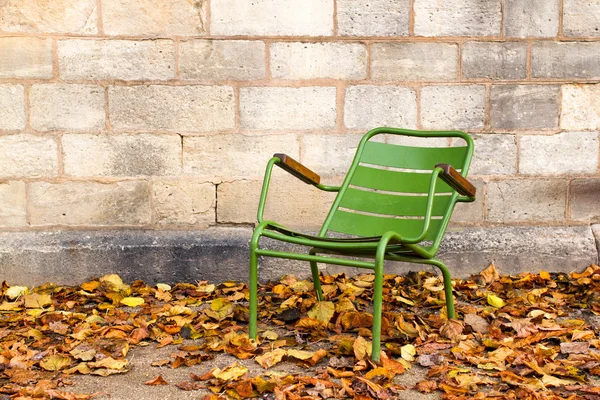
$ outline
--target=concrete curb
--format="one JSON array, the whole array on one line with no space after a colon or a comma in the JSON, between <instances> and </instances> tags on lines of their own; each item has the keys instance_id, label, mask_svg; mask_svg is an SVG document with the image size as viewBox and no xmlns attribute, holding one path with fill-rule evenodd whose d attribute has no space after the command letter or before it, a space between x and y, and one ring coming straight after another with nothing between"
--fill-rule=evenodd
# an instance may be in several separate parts
<instances>
[{"instance_id":1,"label":"concrete curb","mask_svg":"<svg viewBox=\"0 0 600 400\"><path fill-rule=\"evenodd\" d=\"M203 231L148 231L140 230L67 232L0 232L0 279L13 284L38 285L47 282L62 284L74 284L108 273L117 273L129 282L140 278L148 283L208 280L219 282L231 279L246 281L248 273L248 258L251 228L214 228ZM452 269L454 277L465 277L478 272L493 261L502 273L516 274L520 272L544 270L566 272L583 269L592 263L597 263L600 249L600 225L567 227L510 227L453 229L448 232L438 256ZM261 259L260 280L276 279L287 272L301 276L310 276L307 263L288 260ZM409 268L399 263L391 263L387 269L391 273L399 273L422 268L411 264ZM343 271L353 274L357 270L323 265L324 272L331 273ZM295 247L265 240L263 247L281 249Z\"/></svg>"}]
</instances>

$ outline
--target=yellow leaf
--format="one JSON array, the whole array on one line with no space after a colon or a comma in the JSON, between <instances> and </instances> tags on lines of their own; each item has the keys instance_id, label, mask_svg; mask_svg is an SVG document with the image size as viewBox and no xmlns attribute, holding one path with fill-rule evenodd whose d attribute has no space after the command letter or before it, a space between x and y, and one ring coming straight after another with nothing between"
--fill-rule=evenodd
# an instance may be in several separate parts
<instances>
[{"instance_id":1,"label":"yellow leaf","mask_svg":"<svg viewBox=\"0 0 600 400\"><path fill-rule=\"evenodd\" d=\"M52 300L50 294L42 294L34 293L26 295L23 296L25 303L25 308L42 308L52 304Z\"/></svg>"},{"instance_id":2,"label":"yellow leaf","mask_svg":"<svg viewBox=\"0 0 600 400\"><path fill-rule=\"evenodd\" d=\"M315 318L326 325L333 316L335 312L335 306L332 302L328 301L321 301L316 303L314 307L307 313L310 318Z\"/></svg>"},{"instance_id":3,"label":"yellow leaf","mask_svg":"<svg viewBox=\"0 0 600 400\"><path fill-rule=\"evenodd\" d=\"M25 286L12 286L6 290L6 295L7 295L9 299L14 299L28 293L28 288Z\"/></svg>"},{"instance_id":4,"label":"yellow leaf","mask_svg":"<svg viewBox=\"0 0 600 400\"><path fill-rule=\"evenodd\" d=\"M131 297L126 297L122 299L121 298L120 303L130 307L136 307L141 305L145 302L143 298Z\"/></svg>"},{"instance_id":5,"label":"yellow leaf","mask_svg":"<svg viewBox=\"0 0 600 400\"><path fill-rule=\"evenodd\" d=\"M103 276L99 279L103 286L110 291L125 293L127 295L131 293L131 289L129 285L123 283L122 279L116 274L111 274Z\"/></svg>"},{"instance_id":6,"label":"yellow leaf","mask_svg":"<svg viewBox=\"0 0 600 400\"><path fill-rule=\"evenodd\" d=\"M238 366L237 362L222 370L218 368L212 371L212 375L216 378L223 381L232 381L236 380L240 378L248 372L248 368L242 366Z\"/></svg>"},{"instance_id":7,"label":"yellow leaf","mask_svg":"<svg viewBox=\"0 0 600 400\"><path fill-rule=\"evenodd\" d=\"M543 375L542 379L541 380L544 385L551 386L556 386L554 387L563 386L573 385L577 384L577 380L566 379L562 379L549 375Z\"/></svg>"},{"instance_id":8,"label":"yellow leaf","mask_svg":"<svg viewBox=\"0 0 600 400\"><path fill-rule=\"evenodd\" d=\"M414 361L414 357L416 354L416 349L412 344L408 344L401 347L401 357L407 361Z\"/></svg>"},{"instance_id":9,"label":"yellow leaf","mask_svg":"<svg viewBox=\"0 0 600 400\"><path fill-rule=\"evenodd\" d=\"M339 313L347 311L356 311L356 309L352 301L345 297L342 297L336 304L335 311Z\"/></svg>"},{"instance_id":10,"label":"yellow leaf","mask_svg":"<svg viewBox=\"0 0 600 400\"><path fill-rule=\"evenodd\" d=\"M67 369L63 370L63 373L68 375L73 374L77 372L84 375L90 374L91 372L90 368L87 365L87 363L83 362L81 363L80 363L74 367Z\"/></svg>"},{"instance_id":11,"label":"yellow leaf","mask_svg":"<svg viewBox=\"0 0 600 400\"><path fill-rule=\"evenodd\" d=\"M360 335L355 341L353 347L354 352L355 356L358 360L364 360L367 356L371 356L372 346L371 342L366 340Z\"/></svg>"},{"instance_id":12,"label":"yellow leaf","mask_svg":"<svg viewBox=\"0 0 600 400\"><path fill-rule=\"evenodd\" d=\"M107 357L99 361L91 363L88 363L88 366L92 368L104 368L112 370L120 370L124 368L127 364L127 360L116 360L111 357Z\"/></svg>"},{"instance_id":13,"label":"yellow leaf","mask_svg":"<svg viewBox=\"0 0 600 400\"><path fill-rule=\"evenodd\" d=\"M279 348L273 351L264 353L264 354L256 357L255 359L263 368L267 369L280 362L287 353L285 350Z\"/></svg>"},{"instance_id":14,"label":"yellow leaf","mask_svg":"<svg viewBox=\"0 0 600 400\"><path fill-rule=\"evenodd\" d=\"M502 299L492 294L488 294L487 297L487 303L492 306L496 308L500 308L505 306L506 304Z\"/></svg>"},{"instance_id":15,"label":"yellow leaf","mask_svg":"<svg viewBox=\"0 0 600 400\"><path fill-rule=\"evenodd\" d=\"M69 365L71 361L70 357L61 355L50 355L52 356L47 356L42 359L39 363L40 367L48 371L58 371L65 368Z\"/></svg>"},{"instance_id":16,"label":"yellow leaf","mask_svg":"<svg viewBox=\"0 0 600 400\"><path fill-rule=\"evenodd\" d=\"M20 310L22 305L22 302L18 301L19 302L10 302L4 301L0 306L0 311L13 311Z\"/></svg>"},{"instance_id":17,"label":"yellow leaf","mask_svg":"<svg viewBox=\"0 0 600 400\"><path fill-rule=\"evenodd\" d=\"M269 330L263 332L259 335L262 337L269 340L277 340L279 336L278 335L276 332Z\"/></svg>"},{"instance_id":18,"label":"yellow leaf","mask_svg":"<svg viewBox=\"0 0 600 400\"><path fill-rule=\"evenodd\" d=\"M542 279L546 280L550 280L551 278L549 272L542 270L540 270L539 274Z\"/></svg>"},{"instance_id":19,"label":"yellow leaf","mask_svg":"<svg viewBox=\"0 0 600 400\"><path fill-rule=\"evenodd\" d=\"M82 284L81 287L84 290L88 292L90 292L98 288L100 284L100 282L95 280L94 281L90 281Z\"/></svg>"},{"instance_id":20,"label":"yellow leaf","mask_svg":"<svg viewBox=\"0 0 600 400\"><path fill-rule=\"evenodd\" d=\"M169 291L171 290L171 286L167 284L158 283L157 285L156 283L156 287L164 291Z\"/></svg>"}]
</instances>

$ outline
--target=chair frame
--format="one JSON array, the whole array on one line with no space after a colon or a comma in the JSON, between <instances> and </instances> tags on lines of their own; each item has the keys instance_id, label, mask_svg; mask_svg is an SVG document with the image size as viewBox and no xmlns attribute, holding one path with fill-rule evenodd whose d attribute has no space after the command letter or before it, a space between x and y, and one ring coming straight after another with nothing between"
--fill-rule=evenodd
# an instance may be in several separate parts
<instances>
[{"instance_id":1,"label":"chair frame","mask_svg":"<svg viewBox=\"0 0 600 400\"><path fill-rule=\"evenodd\" d=\"M443 277L448 319L456 319L454 305L450 272L443 262L435 258L456 203L475 201L476 188L466 179L473 151L473 142L468 134L458 131L418 131L383 127L374 129L365 134L359 144L353 161L341 186L331 186L322 184L318 175L298 162L283 154L276 154L269 161L266 168L257 214L258 224L254 230L250 244L250 262L249 337L257 338L258 256L309 261L311 269L316 296L319 301L323 299L317 262L369 269L374 271L372 347L372 359L379 362L382 309L382 291L385 260L401 261L435 266L440 269ZM467 144L464 162L460 173L448 164L437 164L431 174L422 234L416 237L403 237L399 232L389 231L380 236L364 238L338 239L326 237L329 225L350 182L351 178L359 163L366 143L373 137L380 134L424 137L452 137L464 139ZM324 191L338 193L319 233L315 236L295 232L263 217L272 171L275 164L306 183ZM419 245L428 234L438 177L454 189L449 206L444 215L437 235L429 248ZM262 249L258 247L261 236L286 242L310 247L308 254ZM390 253L394 244L410 250L412 254L408 256ZM370 261L321 256L320 254L332 254L375 259Z\"/></svg>"}]
</instances>

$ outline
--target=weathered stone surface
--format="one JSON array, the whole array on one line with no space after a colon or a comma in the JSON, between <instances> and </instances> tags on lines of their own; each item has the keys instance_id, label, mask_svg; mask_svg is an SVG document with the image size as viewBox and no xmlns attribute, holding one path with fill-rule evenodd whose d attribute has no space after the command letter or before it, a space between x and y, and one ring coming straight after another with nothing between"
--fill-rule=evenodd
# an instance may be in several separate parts
<instances>
[{"instance_id":1,"label":"weathered stone surface","mask_svg":"<svg viewBox=\"0 0 600 400\"><path fill-rule=\"evenodd\" d=\"M23 129L26 123L25 108L25 100L24 89L22 85L4 84L6 85L0 85L0 130L16 130Z\"/></svg>"},{"instance_id":2,"label":"weathered stone surface","mask_svg":"<svg viewBox=\"0 0 600 400\"><path fill-rule=\"evenodd\" d=\"M179 65L181 79L226 80L255 80L265 78L266 71L265 62L265 43L261 41L231 40L189 40L180 43L180 56Z\"/></svg>"},{"instance_id":3,"label":"weathered stone surface","mask_svg":"<svg viewBox=\"0 0 600 400\"><path fill-rule=\"evenodd\" d=\"M551 85L500 85L492 87L491 91L490 110L490 119L491 127L497 129L534 129L557 128L558 124L558 105L559 87Z\"/></svg>"},{"instance_id":4,"label":"weathered stone surface","mask_svg":"<svg viewBox=\"0 0 600 400\"><path fill-rule=\"evenodd\" d=\"M587 179L575 179L571 182L569 208L569 214L571 219L576 220L590 221L596 223L600 223L600 203L598 200L600 197L600 179L596 178L589 178Z\"/></svg>"},{"instance_id":5,"label":"weathered stone surface","mask_svg":"<svg viewBox=\"0 0 600 400\"><path fill-rule=\"evenodd\" d=\"M21 227L27 225L26 216L26 185L24 182L14 181L9 181L0 183L0 226L5 227Z\"/></svg>"},{"instance_id":6,"label":"weathered stone surface","mask_svg":"<svg viewBox=\"0 0 600 400\"><path fill-rule=\"evenodd\" d=\"M215 35L248 35L271 36L318 36L331 35L333 31L333 0L258 0L251 2L244 0L212 0L211 5L211 33Z\"/></svg>"},{"instance_id":7,"label":"weathered stone surface","mask_svg":"<svg viewBox=\"0 0 600 400\"><path fill-rule=\"evenodd\" d=\"M269 220L275 221L291 228L309 230L318 230L323 223L336 194L322 191L282 171L276 171L270 185L264 217ZM244 180L242 181L226 182L219 184L217 193L218 203L217 215L219 223L256 223L258 204L262 186L262 180Z\"/></svg>"},{"instance_id":8,"label":"weathered stone surface","mask_svg":"<svg viewBox=\"0 0 600 400\"><path fill-rule=\"evenodd\" d=\"M574 130L583 129L590 129L588 130L600 129L600 85L566 85L562 87L561 128Z\"/></svg>"},{"instance_id":9,"label":"weathered stone surface","mask_svg":"<svg viewBox=\"0 0 600 400\"><path fill-rule=\"evenodd\" d=\"M444 239L438 255L448 266L452 272L452 276L467 277L472 274L477 273L493 262L501 273L515 275L522 272L536 272L540 270L559 272L581 271L598 260L594 239L590 227L586 226L556 227L512 227L461 228L450 229Z\"/></svg>"},{"instance_id":10,"label":"weathered stone surface","mask_svg":"<svg viewBox=\"0 0 600 400\"><path fill-rule=\"evenodd\" d=\"M600 79L600 42L543 42L534 44L532 50L532 76L536 78L558 78L571 79L575 78L584 79Z\"/></svg>"},{"instance_id":11,"label":"weathered stone surface","mask_svg":"<svg viewBox=\"0 0 600 400\"><path fill-rule=\"evenodd\" d=\"M116 79L121 80L166 80L175 77L175 55L174 42L170 40L88 40L72 39L58 41L58 52L59 74L62 79L71 80L83 79L88 80Z\"/></svg>"},{"instance_id":12,"label":"weathered stone surface","mask_svg":"<svg viewBox=\"0 0 600 400\"><path fill-rule=\"evenodd\" d=\"M487 196L488 220L496 222L529 221L535 222L544 221L560 221L564 220L567 186L566 181L560 179L528 180L510 180L489 182L487 186Z\"/></svg>"},{"instance_id":13,"label":"weathered stone surface","mask_svg":"<svg viewBox=\"0 0 600 400\"><path fill-rule=\"evenodd\" d=\"M270 54L271 74L272 78L291 79L306 79L323 78L346 79L365 79L367 74L367 51L365 45L358 43L313 43L291 42L280 42L271 45Z\"/></svg>"},{"instance_id":14,"label":"weathered stone surface","mask_svg":"<svg viewBox=\"0 0 600 400\"><path fill-rule=\"evenodd\" d=\"M471 135L474 141L475 149L470 170L470 174L475 175L514 175L517 171L517 145L515 136L506 134L480 134L476 135Z\"/></svg>"},{"instance_id":15,"label":"weathered stone surface","mask_svg":"<svg viewBox=\"0 0 600 400\"><path fill-rule=\"evenodd\" d=\"M183 158L184 173L212 179L238 177L247 178L251 177L258 178L263 176L268 160L276 153L284 153L299 161L299 145L297 135L284 134L261 136L250 136L235 134L222 134L224 135L184 137Z\"/></svg>"},{"instance_id":16,"label":"weathered stone surface","mask_svg":"<svg viewBox=\"0 0 600 400\"><path fill-rule=\"evenodd\" d=\"M484 219L484 182L481 180L468 178L471 183L476 187L476 201L469 203L457 203L451 218L451 222L467 222L472 223L477 222L481 223Z\"/></svg>"},{"instance_id":17,"label":"weathered stone surface","mask_svg":"<svg viewBox=\"0 0 600 400\"><path fill-rule=\"evenodd\" d=\"M596 174L598 167L599 147L598 132L563 132L552 136L540 135L522 136L520 140L520 154L519 171L523 174L558 174L579 173Z\"/></svg>"},{"instance_id":18,"label":"weathered stone surface","mask_svg":"<svg viewBox=\"0 0 600 400\"><path fill-rule=\"evenodd\" d=\"M563 31L566 36L579 37L600 37L600 3L595 1L583 0L565 0L563 8L564 10L563 22L564 26Z\"/></svg>"},{"instance_id":19,"label":"weathered stone surface","mask_svg":"<svg viewBox=\"0 0 600 400\"><path fill-rule=\"evenodd\" d=\"M215 187L212 183L200 182L189 180L160 180L152 183L152 201L154 213L154 221L161 225L193 225L205 228L209 225L216 223L215 209L216 199Z\"/></svg>"},{"instance_id":20,"label":"weathered stone surface","mask_svg":"<svg viewBox=\"0 0 600 400\"><path fill-rule=\"evenodd\" d=\"M309 168L317 173L321 176L345 176L356 152L359 143L362 137L362 134L357 135L353 134L305 134L302 138L302 163ZM330 184L330 180L326 180L322 183Z\"/></svg>"},{"instance_id":21,"label":"weathered stone surface","mask_svg":"<svg viewBox=\"0 0 600 400\"><path fill-rule=\"evenodd\" d=\"M56 140L51 137L43 137L26 134L18 135L0 136L0 176L9 177L23 177L32 178L44 176L56 176L58 173L58 146Z\"/></svg>"},{"instance_id":22,"label":"weathered stone surface","mask_svg":"<svg viewBox=\"0 0 600 400\"><path fill-rule=\"evenodd\" d=\"M374 43L371 49L371 71L373 79L387 81L397 80L418 81L454 79L458 78L458 46L454 44L436 43Z\"/></svg>"},{"instance_id":23,"label":"weathered stone surface","mask_svg":"<svg viewBox=\"0 0 600 400\"><path fill-rule=\"evenodd\" d=\"M462 52L462 72L463 78L470 79L479 79L484 78L498 80L512 80L525 79L527 75L526 67L527 57L527 47L525 43L508 42L504 43L488 42L466 42L463 47Z\"/></svg>"},{"instance_id":24,"label":"weathered stone surface","mask_svg":"<svg viewBox=\"0 0 600 400\"><path fill-rule=\"evenodd\" d=\"M119 129L178 130L176 131L202 132L232 129L235 124L235 102L233 88L226 86L178 86L150 85L148 86L113 86L109 88L110 118L113 127Z\"/></svg>"},{"instance_id":25,"label":"weathered stone surface","mask_svg":"<svg viewBox=\"0 0 600 400\"><path fill-rule=\"evenodd\" d=\"M347 36L407 36L409 33L409 20L410 4L409 0L377 0L367 2L363 0L339 0L337 3L337 13L338 31L340 35Z\"/></svg>"},{"instance_id":26,"label":"weathered stone surface","mask_svg":"<svg viewBox=\"0 0 600 400\"><path fill-rule=\"evenodd\" d=\"M142 277L147 284L205 281L221 282L231 280L248 281L248 268L249 242L252 230L248 228L213 228L203 231L163 231L151 230L22 232L0 232L0 265L4 279L12 285L38 285L48 282L60 284L77 284L108 273L118 273L125 281L130 283ZM540 227L452 228L447 232L438 256L449 265L453 277L464 278L479 272L493 262L502 273L514 274L542 270L562 272L579 271L598 261L596 245L591 227ZM304 278L311 276L308 262L297 262L272 258L261 258L259 280L277 279L289 272ZM386 273L405 273L408 269L419 270L429 268L422 265L391 263L386 263ZM260 245L272 249L289 250L294 247L265 239ZM334 274L340 267L327 265L325 272ZM600 239L600 225L593 225L596 234Z\"/></svg>"},{"instance_id":27,"label":"weathered stone surface","mask_svg":"<svg viewBox=\"0 0 600 400\"><path fill-rule=\"evenodd\" d=\"M344 119L346 127L352 129L371 129L378 126L385 126L409 128L416 128L417 122L417 113L416 94L414 90L405 87L393 86L381 86L359 85L346 88L344 112Z\"/></svg>"},{"instance_id":28,"label":"weathered stone surface","mask_svg":"<svg viewBox=\"0 0 600 400\"><path fill-rule=\"evenodd\" d=\"M41 1L17 0L5 0L0 5L0 31L13 32L58 33L93 34L97 33L97 0L63 0Z\"/></svg>"},{"instance_id":29,"label":"weathered stone surface","mask_svg":"<svg viewBox=\"0 0 600 400\"><path fill-rule=\"evenodd\" d=\"M53 74L52 55L52 40L48 38L44 39L32 37L4 37L0 39L0 66L0 78L52 78Z\"/></svg>"},{"instance_id":30,"label":"weathered stone surface","mask_svg":"<svg viewBox=\"0 0 600 400\"><path fill-rule=\"evenodd\" d=\"M485 103L486 91L484 85L469 85L467 86L427 86L422 89L421 96L421 120L423 128L428 129L479 129L484 127L485 115Z\"/></svg>"},{"instance_id":31,"label":"weathered stone surface","mask_svg":"<svg viewBox=\"0 0 600 400\"><path fill-rule=\"evenodd\" d=\"M113 0L104 1L102 7L104 32L109 35L197 35L206 33L206 14L207 0L192 1L182 0Z\"/></svg>"},{"instance_id":32,"label":"weathered stone surface","mask_svg":"<svg viewBox=\"0 0 600 400\"><path fill-rule=\"evenodd\" d=\"M415 0L414 6L415 18L415 34L419 36L494 36L500 34L502 17L500 0L450 0L443 2L434 2L427 0Z\"/></svg>"},{"instance_id":33,"label":"weathered stone surface","mask_svg":"<svg viewBox=\"0 0 600 400\"><path fill-rule=\"evenodd\" d=\"M335 127L336 111L336 87L302 87L298 88L288 87L248 87L240 89L240 122L242 128L259 130L288 129L320 129L331 128Z\"/></svg>"},{"instance_id":34,"label":"weathered stone surface","mask_svg":"<svg viewBox=\"0 0 600 400\"><path fill-rule=\"evenodd\" d=\"M31 87L30 98L31 125L34 129L42 131L59 130L79 130L102 129L105 125L105 91L102 87L93 85L45 84L36 84Z\"/></svg>"},{"instance_id":35,"label":"weathered stone surface","mask_svg":"<svg viewBox=\"0 0 600 400\"><path fill-rule=\"evenodd\" d=\"M149 224L151 215L149 190L147 182L141 181L128 181L107 184L94 182L68 182L58 183L34 182L30 184L29 201L30 223L34 226L52 225L67 226L115 226L144 225Z\"/></svg>"},{"instance_id":36,"label":"weathered stone surface","mask_svg":"<svg viewBox=\"0 0 600 400\"><path fill-rule=\"evenodd\" d=\"M62 137L64 174L72 176L106 176L175 175L180 174L182 153L181 138L177 135L157 135L151 134L117 135L66 134Z\"/></svg>"},{"instance_id":37,"label":"weathered stone surface","mask_svg":"<svg viewBox=\"0 0 600 400\"><path fill-rule=\"evenodd\" d=\"M505 35L509 37L554 37L558 35L559 21L559 0L505 0L504 7L504 27Z\"/></svg>"}]
</instances>

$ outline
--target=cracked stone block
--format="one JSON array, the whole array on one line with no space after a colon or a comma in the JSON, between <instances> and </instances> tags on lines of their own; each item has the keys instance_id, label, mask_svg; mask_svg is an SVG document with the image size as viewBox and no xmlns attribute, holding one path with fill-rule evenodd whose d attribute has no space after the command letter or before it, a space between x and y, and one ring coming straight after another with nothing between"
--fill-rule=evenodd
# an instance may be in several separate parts
<instances>
[{"instance_id":1,"label":"cracked stone block","mask_svg":"<svg viewBox=\"0 0 600 400\"><path fill-rule=\"evenodd\" d=\"M152 182L152 204L155 222L161 225L193 225L199 228L205 228L216 223L215 218L216 196L215 185L211 183L182 179L175 180L170 179L168 180L160 180Z\"/></svg>"},{"instance_id":2,"label":"cracked stone block","mask_svg":"<svg viewBox=\"0 0 600 400\"><path fill-rule=\"evenodd\" d=\"M104 32L109 35L133 35L156 36L162 35L166 36L177 35L202 35L206 33L206 19L208 0L189 1L185 0L111 0L102 2L103 24Z\"/></svg>"}]
</instances>

